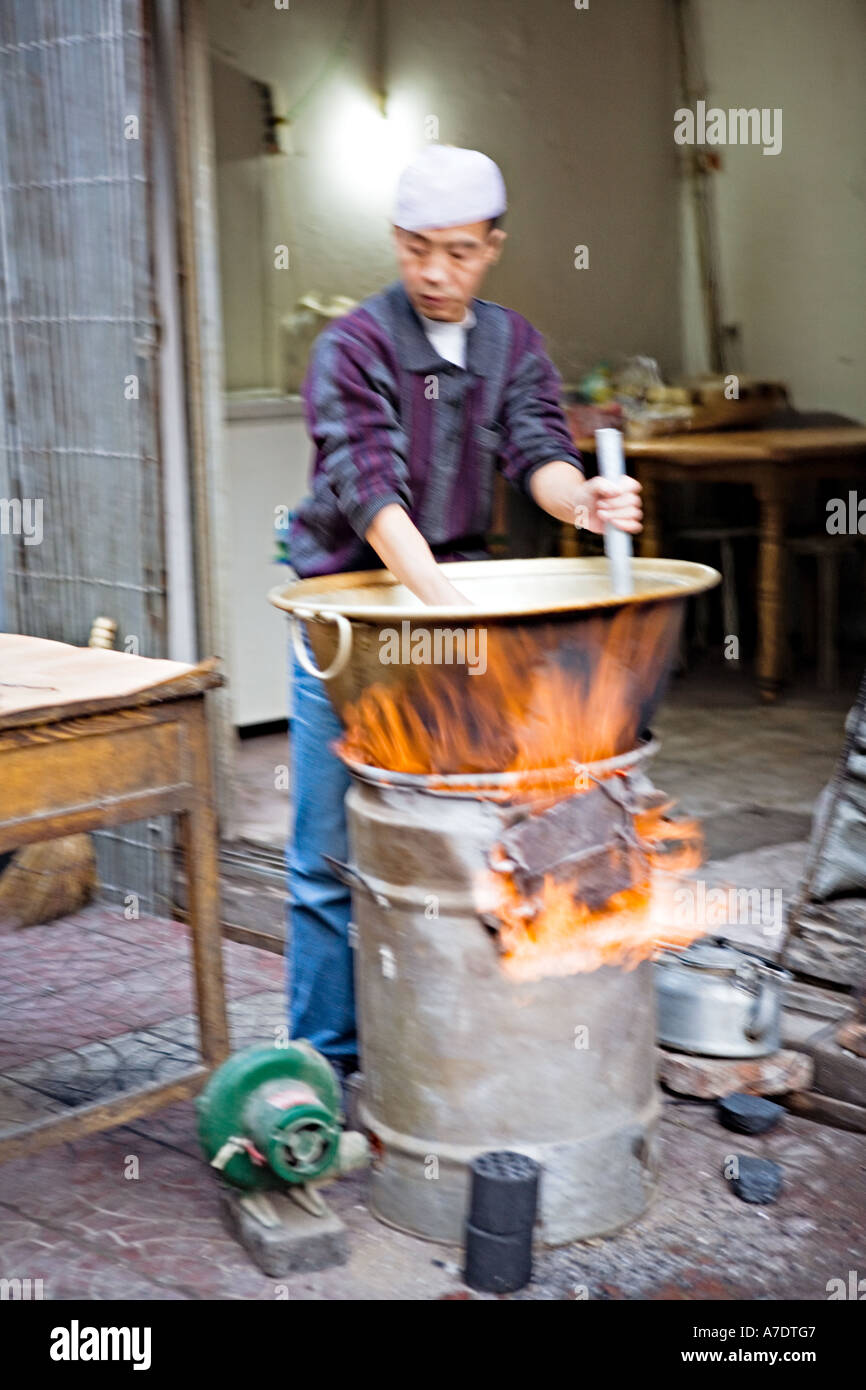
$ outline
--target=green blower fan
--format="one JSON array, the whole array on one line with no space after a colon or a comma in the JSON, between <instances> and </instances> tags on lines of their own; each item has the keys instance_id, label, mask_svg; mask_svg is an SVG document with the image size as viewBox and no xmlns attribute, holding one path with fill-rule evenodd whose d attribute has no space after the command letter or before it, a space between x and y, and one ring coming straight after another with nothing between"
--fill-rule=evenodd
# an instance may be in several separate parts
<instances>
[{"instance_id":1,"label":"green blower fan","mask_svg":"<svg viewBox=\"0 0 866 1390\"><path fill-rule=\"evenodd\" d=\"M257 1046L238 1052L214 1072L197 1100L199 1139L209 1162L234 1186L250 1192L281 1190L300 1196L299 1187L332 1179L368 1161L369 1151L364 1135L342 1131L341 1089L331 1065L305 1041L292 1041L286 1046Z\"/></svg>"}]
</instances>

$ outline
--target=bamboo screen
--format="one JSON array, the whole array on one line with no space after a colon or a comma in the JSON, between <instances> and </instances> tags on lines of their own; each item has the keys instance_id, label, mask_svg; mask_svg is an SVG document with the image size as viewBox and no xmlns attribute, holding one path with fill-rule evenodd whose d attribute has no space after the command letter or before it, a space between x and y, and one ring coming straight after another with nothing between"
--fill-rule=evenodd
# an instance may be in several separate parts
<instances>
[{"instance_id":1,"label":"bamboo screen","mask_svg":"<svg viewBox=\"0 0 866 1390\"><path fill-rule=\"evenodd\" d=\"M148 656L165 656L166 628L162 502L156 391L158 328L154 302L151 223L150 52L146 0L3 0L0 10L0 389L0 625L12 631L86 645L94 617L105 615L117 620L117 646ZM165 910L171 875L172 833L168 817L97 833L97 849L103 894L110 899L137 893L142 910Z\"/></svg>"}]
</instances>

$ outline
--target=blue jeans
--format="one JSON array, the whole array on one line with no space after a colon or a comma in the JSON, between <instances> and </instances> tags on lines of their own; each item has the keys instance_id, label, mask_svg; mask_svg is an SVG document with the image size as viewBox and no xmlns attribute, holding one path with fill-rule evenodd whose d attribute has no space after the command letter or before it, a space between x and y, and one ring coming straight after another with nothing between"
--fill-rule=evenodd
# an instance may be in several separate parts
<instances>
[{"instance_id":1,"label":"blue jeans","mask_svg":"<svg viewBox=\"0 0 866 1390\"><path fill-rule=\"evenodd\" d=\"M327 696L323 682L305 672L292 651L291 792L295 816L286 854L288 893L287 947L286 952L290 1037L306 1039L330 1060L357 1055L353 961L353 952L348 939L351 904L349 889L336 877L321 855L327 853L343 862L347 861L347 837L344 798L351 781L348 771L328 746L341 733L341 726Z\"/></svg>"}]
</instances>

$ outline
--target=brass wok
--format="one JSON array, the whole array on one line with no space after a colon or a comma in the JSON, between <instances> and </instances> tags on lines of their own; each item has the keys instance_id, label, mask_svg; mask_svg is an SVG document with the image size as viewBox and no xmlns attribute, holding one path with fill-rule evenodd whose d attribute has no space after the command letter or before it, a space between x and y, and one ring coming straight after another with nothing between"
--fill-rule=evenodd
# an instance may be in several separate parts
<instances>
[{"instance_id":1,"label":"brass wok","mask_svg":"<svg viewBox=\"0 0 866 1390\"><path fill-rule=\"evenodd\" d=\"M634 594L613 594L604 557L519 559L445 563L441 568L472 606L426 606L384 569L303 579L271 590L268 601L290 614L296 653L305 668L320 677L339 716L373 685L413 684L421 669L412 656L424 642L421 632L469 641L474 628L505 651L531 651L532 659L572 671L586 698L580 702L580 717L588 721L605 713L592 705L609 697L609 680L595 681L603 659L621 675L622 694L631 712L622 746L609 751L626 752L651 719L676 653L686 598L715 586L722 578L712 567L659 557L633 559ZM489 678L477 668L467 679L473 684ZM300 626L307 633L316 665L301 640ZM628 641L620 640L625 621Z\"/></svg>"}]
</instances>

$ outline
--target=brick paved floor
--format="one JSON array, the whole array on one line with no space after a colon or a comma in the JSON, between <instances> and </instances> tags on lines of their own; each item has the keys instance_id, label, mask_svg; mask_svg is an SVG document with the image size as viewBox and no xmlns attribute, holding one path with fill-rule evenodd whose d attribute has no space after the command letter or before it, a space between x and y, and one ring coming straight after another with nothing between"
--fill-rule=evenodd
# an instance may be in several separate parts
<instances>
[{"instance_id":1,"label":"brick paved floor","mask_svg":"<svg viewBox=\"0 0 866 1390\"><path fill-rule=\"evenodd\" d=\"M866 1138L787 1118L781 1131L761 1139L736 1139L718 1126L711 1106L667 1103L661 1131L662 1170L659 1194L644 1218L626 1232L539 1255L534 1281L517 1299L716 1298L825 1298L828 1279L866 1271ZM283 1295L277 1283L260 1274L220 1226L216 1176L205 1167L196 1146L193 1105L181 1102L138 1122L0 1166L0 1277L41 1278L48 1298L199 1299L268 1299ZM175 1073L196 1056L187 934L181 925L151 920L129 923L112 910L98 906L61 921L0 939L0 1129ZM459 1279L458 1252L411 1239L375 1223L363 1204L365 1177L345 1178L329 1189L329 1200L349 1226L351 1255L348 1266L286 1280L291 1299L426 1299L470 1296ZM228 942L225 949L233 1047L272 1040L283 1019L282 961L273 955ZM748 1207L733 1195L720 1170L731 1151L764 1153L784 1163L785 1192L773 1208Z\"/></svg>"}]
</instances>

